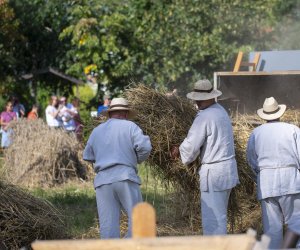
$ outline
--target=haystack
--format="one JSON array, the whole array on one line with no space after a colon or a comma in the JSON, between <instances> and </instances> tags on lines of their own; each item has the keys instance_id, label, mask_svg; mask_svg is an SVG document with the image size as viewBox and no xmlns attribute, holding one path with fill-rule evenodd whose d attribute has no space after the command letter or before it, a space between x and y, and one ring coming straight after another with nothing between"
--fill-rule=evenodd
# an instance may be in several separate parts
<instances>
[{"instance_id":1,"label":"haystack","mask_svg":"<svg viewBox=\"0 0 300 250\"><path fill-rule=\"evenodd\" d=\"M12 138L13 142L9 148L4 151L4 169L6 172L6 177L15 184L22 185L30 187L35 186L51 186L57 184L63 183L69 180L81 178L86 180L87 176L87 167L86 163L82 161L82 152L81 147L74 134L69 134L62 130L49 128L41 119L33 121L22 120L12 123L11 127L13 131Z\"/></svg>"},{"instance_id":2,"label":"haystack","mask_svg":"<svg viewBox=\"0 0 300 250\"><path fill-rule=\"evenodd\" d=\"M152 151L149 160L150 165L154 167L154 172L160 176L165 182L169 182L173 184L180 185L180 188L188 193L197 193L198 187L198 172L199 164L196 162L188 166L183 165L180 160L174 160L171 158L169 153L172 147L176 145L179 146L186 136L189 129L196 115L196 110L189 101L176 95L169 96L164 93L160 93L143 85L138 85L137 87L127 89L125 95L133 109L138 111L135 121L142 129L144 133L150 136L152 145Z\"/></svg>"},{"instance_id":3,"label":"haystack","mask_svg":"<svg viewBox=\"0 0 300 250\"><path fill-rule=\"evenodd\" d=\"M14 186L15 185L8 184L0 180L0 242L2 243L2 247L6 247L8 249L19 249L24 246L29 246L35 239L58 239L67 238L66 230L61 213L49 203L45 200L36 198L31 195L27 192Z\"/></svg>"}]
</instances>

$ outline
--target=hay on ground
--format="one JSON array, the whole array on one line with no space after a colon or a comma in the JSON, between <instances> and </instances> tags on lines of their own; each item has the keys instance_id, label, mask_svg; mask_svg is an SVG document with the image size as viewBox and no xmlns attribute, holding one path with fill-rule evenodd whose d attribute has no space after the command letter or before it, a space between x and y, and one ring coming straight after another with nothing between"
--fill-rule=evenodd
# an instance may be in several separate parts
<instances>
[{"instance_id":1,"label":"hay on ground","mask_svg":"<svg viewBox=\"0 0 300 250\"><path fill-rule=\"evenodd\" d=\"M19 249L24 246L29 246L35 239L58 239L67 238L66 230L61 213L49 203L45 200L34 197L27 192L14 186L15 185L8 184L0 180L0 241L5 248L10 249Z\"/></svg>"},{"instance_id":2,"label":"hay on ground","mask_svg":"<svg viewBox=\"0 0 300 250\"><path fill-rule=\"evenodd\" d=\"M86 163L82 161L82 152L81 147L74 134L70 134L60 129L49 128L41 119L33 121L22 120L12 123L11 127L13 131L12 138L12 144L4 152L4 169L6 172L6 177L15 184L27 186L51 186L57 184L63 183L71 179L86 179L88 175Z\"/></svg>"}]
</instances>

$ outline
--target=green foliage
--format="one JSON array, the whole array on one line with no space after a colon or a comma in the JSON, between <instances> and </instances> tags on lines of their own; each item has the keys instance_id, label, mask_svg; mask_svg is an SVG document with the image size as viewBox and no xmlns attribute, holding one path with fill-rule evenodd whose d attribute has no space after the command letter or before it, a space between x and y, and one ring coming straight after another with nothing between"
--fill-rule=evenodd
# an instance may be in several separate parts
<instances>
[{"instance_id":1,"label":"green foliage","mask_svg":"<svg viewBox=\"0 0 300 250\"><path fill-rule=\"evenodd\" d=\"M90 117L90 111L87 105L95 96L93 90L87 85L83 85L85 86L79 86L78 89L78 96L81 101L80 108L80 114L81 118L83 121L87 121ZM77 91L76 87L73 87L73 93L76 93ZM74 97L73 95L70 99L69 97L70 101L73 96Z\"/></svg>"},{"instance_id":2,"label":"green foliage","mask_svg":"<svg viewBox=\"0 0 300 250\"><path fill-rule=\"evenodd\" d=\"M13 55L16 48L14 46L19 39L21 39L21 35L18 31L19 21L15 19L15 14L13 9L9 7L7 1L0 1L0 78L1 80L5 79L8 74L13 74L13 68L16 61Z\"/></svg>"},{"instance_id":3,"label":"green foliage","mask_svg":"<svg viewBox=\"0 0 300 250\"><path fill-rule=\"evenodd\" d=\"M30 99L29 104L35 98L34 91L20 80L21 75L51 66L80 79L86 80L85 70L87 66L95 65L93 75L101 85L105 85L113 93L119 93L132 80L136 82L140 81L158 88L180 87L185 91L194 80L203 77L211 78L214 71L231 70L238 50L246 51L276 48L294 49L299 47L298 37L299 25L293 25L299 18L299 3L294 0L283 1L279 0L227 0L195 0L191 1L177 0L163 1L141 0L114 1L110 0L68 0L64 1L56 0L49 1L41 0L1 0L0 5L0 79L15 78L13 86L5 85L5 93L21 91L23 96ZM69 85L48 75L33 80L42 83L39 87L50 89L55 93L72 95L72 90ZM4 92L0 85L0 93Z\"/></svg>"}]
</instances>

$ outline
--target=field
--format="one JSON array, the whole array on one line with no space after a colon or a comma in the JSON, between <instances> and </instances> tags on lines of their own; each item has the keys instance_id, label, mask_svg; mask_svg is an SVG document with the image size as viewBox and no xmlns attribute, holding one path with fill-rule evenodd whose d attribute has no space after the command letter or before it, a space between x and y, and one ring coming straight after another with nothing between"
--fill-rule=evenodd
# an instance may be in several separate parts
<instances>
[{"instance_id":1,"label":"field","mask_svg":"<svg viewBox=\"0 0 300 250\"><path fill-rule=\"evenodd\" d=\"M87 182L81 181L74 181L54 187L48 188L34 188L29 190L31 194L37 197L45 198L61 210L66 219L66 222L71 238L77 239L88 238L99 238L99 231L95 192L93 188L92 180ZM157 215L158 235L183 235L200 234L200 229L192 228L195 224L182 216L182 210L180 205L176 205L176 194L172 187L165 188L159 180L153 177L147 165L139 165L139 174L142 180L142 187L141 185L143 199L151 204L155 207ZM121 234L124 235L126 230L126 218L123 213L121 221ZM1 157L0 159L0 169L1 167Z\"/></svg>"}]
</instances>

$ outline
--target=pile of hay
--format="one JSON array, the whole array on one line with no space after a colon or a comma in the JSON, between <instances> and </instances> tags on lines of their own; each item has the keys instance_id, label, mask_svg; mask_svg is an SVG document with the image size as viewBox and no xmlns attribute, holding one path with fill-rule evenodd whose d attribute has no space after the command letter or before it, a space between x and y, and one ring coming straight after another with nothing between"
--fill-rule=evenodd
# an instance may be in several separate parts
<instances>
[{"instance_id":1,"label":"pile of hay","mask_svg":"<svg viewBox=\"0 0 300 250\"><path fill-rule=\"evenodd\" d=\"M10 184L8 184L0 180L0 241L2 244L2 248L5 247L8 249L19 249L24 246L29 246L35 239L58 239L67 238L66 230L61 213L45 200L39 199L34 197L28 193Z\"/></svg>"},{"instance_id":2,"label":"pile of hay","mask_svg":"<svg viewBox=\"0 0 300 250\"><path fill-rule=\"evenodd\" d=\"M198 193L198 172L199 164L195 162L189 166L186 166L181 163L180 159L174 160L171 158L169 153L173 145L180 145L186 136L189 129L196 115L196 110L191 103L187 100L175 95L168 96L164 93L160 93L150 88L143 85L139 85L134 88L130 88L125 91L125 95L133 109L138 111L135 121L142 129L144 133L150 136L152 145L152 151L149 160L150 165L154 167L154 172L160 176L166 184L169 182L173 184L180 185L181 189L193 194Z\"/></svg>"},{"instance_id":3,"label":"pile of hay","mask_svg":"<svg viewBox=\"0 0 300 250\"><path fill-rule=\"evenodd\" d=\"M12 123L11 127L13 131L12 138L12 143L10 147L4 151L4 169L6 173L6 177L15 184L22 185L30 187L35 186L51 186L55 184L63 183L71 179L86 179L88 173L86 163L82 161L82 149L74 134L69 134L62 130L49 128L41 119L33 121L22 120Z\"/></svg>"}]
</instances>

